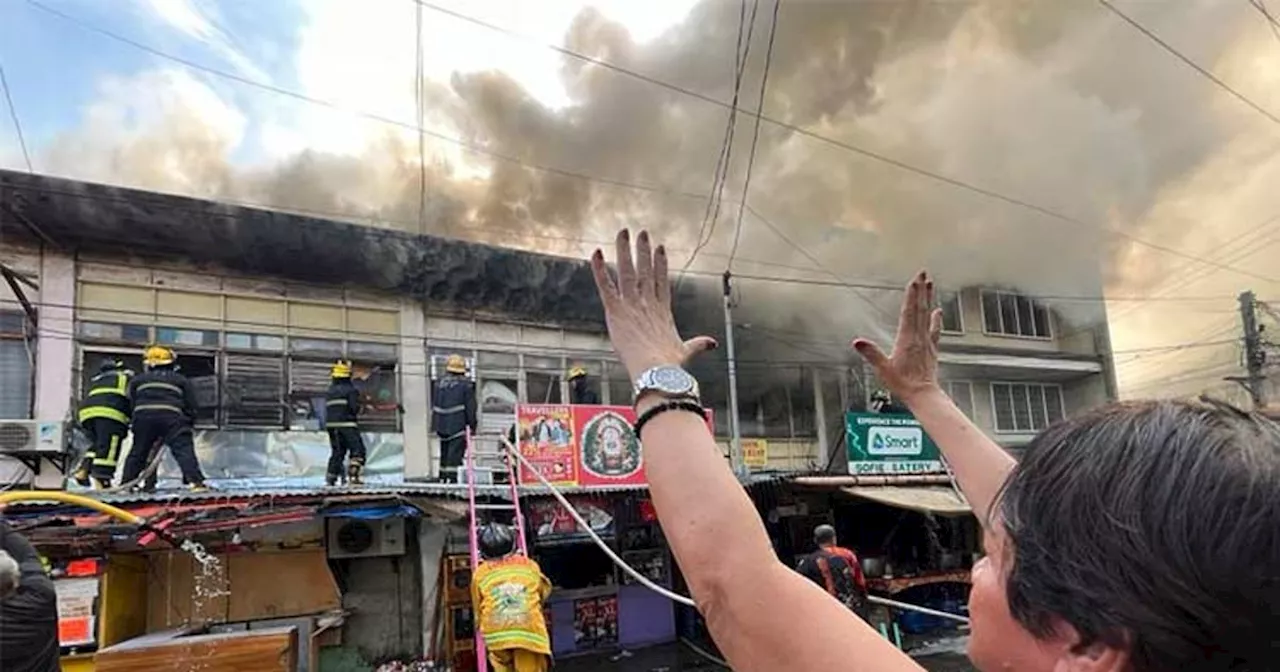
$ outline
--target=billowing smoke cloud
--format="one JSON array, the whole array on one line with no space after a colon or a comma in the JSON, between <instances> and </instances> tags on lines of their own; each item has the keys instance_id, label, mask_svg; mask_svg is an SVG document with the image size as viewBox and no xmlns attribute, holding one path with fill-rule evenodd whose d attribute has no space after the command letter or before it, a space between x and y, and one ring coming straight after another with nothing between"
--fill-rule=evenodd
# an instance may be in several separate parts
<instances>
[{"instance_id":1,"label":"billowing smoke cloud","mask_svg":"<svg viewBox=\"0 0 1280 672\"><path fill-rule=\"evenodd\" d=\"M1219 92L1112 14L1089 2L790 2L782 4L768 74L764 114L785 124L763 122L747 200L755 211L744 214L735 273L902 282L917 268L929 266L948 288L978 283L1010 286L1040 294L1097 296L1107 287L1128 293L1146 292L1188 261L1136 245L1126 235L1208 255L1222 238L1197 226L1208 218L1252 219L1264 188L1240 177L1274 157L1276 134L1267 121ZM84 128L44 151L39 165L59 174L309 212L332 213L380 225L567 254L583 253L582 241L606 240L619 224L648 227L667 240L681 264L696 244L706 201L686 195L708 193L727 118L725 108L565 56L559 72L572 103L561 109L546 108L502 71L456 73L449 84L427 84L425 124L516 161L493 159L429 139L425 166L420 167L415 134L393 127L357 154L302 150L268 165L245 166L234 157L246 122L219 100L202 105L156 103L161 122L140 126L117 114L91 109ZM708 0L655 40L637 44L624 27L589 8L577 16L564 38L566 48L720 100L731 98L740 5ZM1280 48L1246 4L1205 1L1125 6L1140 21L1254 92L1264 83L1258 62L1276 63ZM898 297L890 293L746 281L741 282L742 319L755 325L826 334L832 342L856 331L880 336ZM739 115L721 214L693 268L721 272L732 244L753 127L750 115ZM934 179L790 130L787 126L808 129L827 138L1061 213L1065 220ZM765 64L772 3L764 0L753 32L740 105L753 110ZM1065 301L1056 310L1077 325L1102 319L1101 303ZM654 186L655 192L578 179L567 172ZM1160 330L1163 318L1144 317L1134 328ZM718 282L699 277L693 285L718 293ZM802 252L775 234L761 217L780 229Z\"/></svg>"}]
</instances>

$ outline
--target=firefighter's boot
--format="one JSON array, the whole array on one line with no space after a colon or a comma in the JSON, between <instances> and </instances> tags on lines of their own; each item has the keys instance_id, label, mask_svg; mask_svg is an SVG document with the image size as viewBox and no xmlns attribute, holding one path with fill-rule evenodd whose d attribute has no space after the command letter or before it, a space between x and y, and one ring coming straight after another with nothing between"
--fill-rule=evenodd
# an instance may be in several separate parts
<instances>
[{"instance_id":1,"label":"firefighter's boot","mask_svg":"<svg viewBox=\"0 0 1280 672\"><path fill-rule=\"evenodd\" d=\"M91 485L90 476L90 471L87 465L83 461L74 472L72 477L75 482L82 487L88 487Z\"/></svg>"},{"instance_id":2,"label":"firefighter's boot","mask_svg":"<svg viewBox=\"0 0 1280 672\"><path fill-rule=\"evenodd\" d=\"M362 485L363 483L362 476L363 464L359 462L353 461L348 465L347 475L348 485Z\"/></svg>"},{"instance_id":3,"label":"firefighter's boot","mask_svg":"<svg viewBox=\"0 0 1280 672\"><path fill-rule=\"evenodd\" d=\"M332 487L337 485L339 479L339 475L331 473L326 473L325 478L325 482L327 487Z\"/></svg>"}]
</instances>

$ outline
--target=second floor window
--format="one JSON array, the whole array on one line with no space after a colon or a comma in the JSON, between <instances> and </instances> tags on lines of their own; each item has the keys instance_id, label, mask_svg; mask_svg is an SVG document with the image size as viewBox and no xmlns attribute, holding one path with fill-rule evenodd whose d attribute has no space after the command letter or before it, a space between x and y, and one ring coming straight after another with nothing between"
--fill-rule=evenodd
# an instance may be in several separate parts
<instances>
[{"instance_id":1,"label":"second floor window","mask_svg":"<svg viewBox=\"0 0 1280 672\"><path fill-rule=\"evenodd\" d=\"M981 290L981 300L985 331L990 334L1047 339L1052 337L1051 322L1048 308L1039 302L1016 293L991 290Z\"/></svg>"},{"instance_id":2,"label":"second floor window","mask_svg":"<svg viewBox=\"0 0 1280 672\"><path fill-rule=\"evenodd\" d=\"M996 432L1037 432L1065 417L1061 387L1055 385L1045 384L993 383L991 387Z\"/></svg>"},{"instance_id":3,"label":"second floor window","mask_svg":"<svg viewBox=\"0 0 1280 672\"><path fill-rule=\"evenodd\" d=\"M959 334L964 332L963 312L960 293L942 294L939 305L942 311L942 332Z\"/></svg>"}]
</instances>

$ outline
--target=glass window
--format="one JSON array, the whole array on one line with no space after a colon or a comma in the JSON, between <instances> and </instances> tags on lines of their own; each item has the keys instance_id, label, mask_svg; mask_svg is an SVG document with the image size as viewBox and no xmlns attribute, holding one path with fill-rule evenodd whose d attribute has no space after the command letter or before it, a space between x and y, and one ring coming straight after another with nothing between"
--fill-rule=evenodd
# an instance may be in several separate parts
<instances>
[{"instance_id":1,"label":"glass window","mask_svg":"<svg viewBox=\"0 0 1280 672\"><path fill-rule=\"evenodd\" d=\"M196 426L207 427L216 426L218 420L220 404L220 388L216 356L185 353L178 353L177 360L178 369L192 384L195 389L197 408Z\"/></svg>"},{"instance_id":2,"label":"glass window","mask_svg":"<svg viewBox=\"0 0 1280 672\"><path fill-rule=\"evenodd\" d=\"M998 296L995 292L983 291L981 294L985 331L989 333L1002 333Z\"/></svg>"},{"instance_id":3,"label":"glass window","mask_svg":"<svg viewBox=\"0 0 1280 672\"><path fill-rule=\"evenodd\" d=\"M149 327L144 325L89 322L81 322L78 328L80 335L85 338L116 342L146 344L151 341Z\"/></svg>"},{"instance_id":4,"label":"glass window","mask_svg":"<svg viewBox=\"0 0 1280 672\"><path fill-rule=\"evenodd\" d=\"M534 371L528 371L526 377L527 404L558 404L562 403L560 382L561 378L559 373L550 373Z\"/></svg>"},{"instance_id":5,"label":"glass window","mask_svg":"<svg viewBox=\"0 0 1280 672\"><path fill-rule=\"evenodd\" d=\"M1061 389L1058 385L1035 384L1013 384L997 383L992 385L992 397L994 408L996 430L1002 432L1029 432L1042 430L1050 424L1063 418L1063 411Z\"/></svg>"},{"instance_id":6,"label":"glass window","mask_svg":"<svg viewBox=\"0 0 1280 672\"><path fill-rule=\"evenodd\" d=\"M379 363L358 361L353 361L353 366L356 385L360 392L362 408L358 418L360 427L367 431L397 431L400 422L398 377L395 364L383 361Z\"/></svg>"},{"instance_id":7,"label":"glass window","mask_svg":"<svg viewBox=\"0 0 1280 672\"><path fill-rule=\"evenodd\" d=\"M0 419L27 419L31 417L32 368L31 364L34 353L34 344L30 352L22 339L0 339Z\"/></svg>"},{"instance_id":8,"label":"glass window","mask_svg":"<svg viewBox=\"0 0 1280 672\"><path fill-rule=\"evenodd\" d=\"M6 311L0 311L0 334L22 337L25 332L26 317L25 313L18 311Z\"/></svg>"},{"instance_id":9,"label":"glass window","mask_svg":"<svg viewBox=\"0 0 1280 672\"><path fill-rule=\"evenodd\" d=\"M972 385L967 382L954 381L946 384L946 389L949 395L958 408L969 418L973 420L974 414L972 390Z\"/></svg>"},{"instance_id":10,"label":"glass window","mask_svg":"<svg viewBox=\"0 0 1280 672\"><path fill-rule=\"evenodd\" d=\"M348 342L347 355L354 360L363 360L371 362L397 362L397 348L394 344L367 342L354 342Z\"/></svg>"},{"instance_id":11,"label":"glass window","mask_svg":"<svg viewBox=\"0 0 1280 672\"><path fill-rule=\"evenodd\" d=\"M1001 325L1000 333L1017 335L1019 329L1018 325L1017 296L1008 294L999 294Z\"/></svg>"},{"instance_id":12,"label":"glass window","mask_svg":"<svg viewBox=\"0 0 1280 672\"><path fill-rule=\"evenodd\" d=\"M626 369L619 362L607 362L605 369L605 383L603 387L608 396L602 398L606 403L617 406L625 406L633 404L633 383Z\"/></svg>"},{"instance_id":13,"label":"glass window","mask_svg":"<svg viewBox=\"0 0 1280 672\"><path fill-rule=\"evenodd\" d=\"M1044 305L1036 304L1034 310L1035 336L1043 338L1048 338L1052 336L1050 315L1048 310Z\"/></svg>"},{"instance_id":14,"label":"glass window","mask_svg":"<svg viewBox=\"0 0 1280 672\"><path fill-rule=\"evenodd\" d=\"M169 327L156 327L156 340L159 344L200 347L217 347L219 340L219 332L206 330L173 328Z\"/></svg>"},{"instance_id":15,"label":"glass window","mask_svg":"<svg viewBox=\"0 0 1280 672\"><path fill-rule=\"evenodd\" d=\"M237 333L225 333L225 346L230 349L253 350L272 352L281 352L284 348L284 338L280 336L259 334Z\"/></svg>"},{"instance_id":16,"label":"glass window","mask_svg":"<svg viewBox=\"0 0 1280 672\"><path fill-rule=\"evenodd\" d=\"M489 351L481 350L476 353L477 359L477 366L482 370L502 370L515 371L519 369L519 357L517 353L511 352Z\"/></svg>"},{"instance_id":17,"label":"glass window","mask_svg":"<svg viewBox=\"0 0 1280 672\"><path fill-rule=\"evenodd\" d=\"M300 354L329 355L335 357L341 356L343 350L341 341L322 339L291 337L289 341L290 352Z\"/></svg>"},{"instance_id":18,"label":"glass window","mask_svg":"<svg viewBox=\"0 0 1280 672\"><path fill-rule=\"evenodd\" d=\"M943 296L940 305L942 312L942 328L944 332L961 333L964 331L963 325L961 301L959 292Z\"/></svg>"}]
</instances>

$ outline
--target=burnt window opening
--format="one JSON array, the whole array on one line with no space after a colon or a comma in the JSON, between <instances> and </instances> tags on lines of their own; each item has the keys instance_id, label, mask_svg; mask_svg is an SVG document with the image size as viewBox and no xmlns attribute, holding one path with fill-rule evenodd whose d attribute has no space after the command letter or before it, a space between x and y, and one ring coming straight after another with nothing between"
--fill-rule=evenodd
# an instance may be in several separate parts
<instances>
[{"instance_id":1,"label":"burnt window opening","mask_svg":"<svg viewBox=\"0 0 1280 672\"><path fill-rule=\"evenodd\" d=\"M1017 293L992 290L980 290L985 332L989 334L1024 338L1049 339L1053 337L1049 309L1045 304Z\"/></svg>"},{"instance_id":2,"label":"burnt window opening","mask_svg":"<svg viewBox=\"0 0 1280 672\"><path fill-rule=\"evenodd\" d=\"M964 332L962 300L959 292L943 294L938 304L942 311L942 328L943 332L960 334Z\"/></svg>"}]
</instances>

